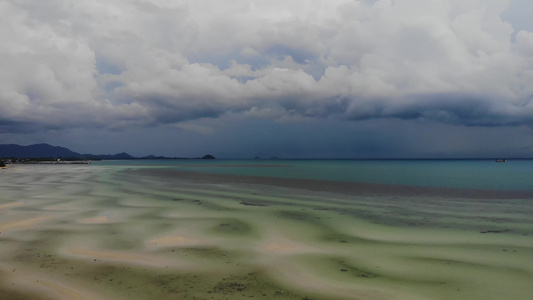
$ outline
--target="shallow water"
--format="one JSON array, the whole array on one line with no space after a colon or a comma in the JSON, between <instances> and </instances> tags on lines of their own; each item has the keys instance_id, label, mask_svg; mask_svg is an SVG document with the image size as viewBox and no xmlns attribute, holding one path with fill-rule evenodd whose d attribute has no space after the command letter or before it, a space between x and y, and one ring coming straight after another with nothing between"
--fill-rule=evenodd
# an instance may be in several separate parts
<instances>
[{"instance_id":1,"label":"shallow water","mask_svg":"<svg viewBox=\"0 0 533 300\"><path fill-rule=\"evenodd\" d=\"M246 182L242 177L206 176L201 180L193 180L174 166L169 172L159 172L161 166L123 164L107 164L59 166L17 165L0 173L0 299L238 299L251 297L262 299L529 299L533 291L533 227L531 199L444 197L405 194L400 190L382 195L353 192L339 193L326 189L322 191L277 185L263 176Z\"/></svg>"},{"instance_id":2,"label":"shallow water","mask_svg":"<svg viewBox=\"0 0 533 300\"><path fill-rule=\"evenodd\" d=\"M423 186L501 190L514 190L533 191L533 160L509 160L505 163L497 163L493 160L298 160L282 159L280 160L148 160L126 161L103 161L96 164L109 165L129 165L133 163L142 166L161 167L169 169L225 174L252 176L264 176L282 178L295 178L389 184L398 184L414 186Z\"/></svg>"}]
</instances>

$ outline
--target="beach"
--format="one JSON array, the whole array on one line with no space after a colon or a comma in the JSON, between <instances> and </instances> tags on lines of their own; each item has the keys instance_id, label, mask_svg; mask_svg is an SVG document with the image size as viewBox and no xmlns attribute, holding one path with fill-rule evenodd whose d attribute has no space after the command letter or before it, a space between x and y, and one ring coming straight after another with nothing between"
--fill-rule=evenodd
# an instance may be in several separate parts
<instances>
[{"instance_id":1,"label":"beach","mask_svg":"<svg viewBox=\"0 0 533 300\"><path fill-rule=\"evenodd\" d=\"M529 299L533 291L533 219L533 193L529 191L502 191L344 182L323 180L218 174L127 164L113 166L92 164L88 165L16 165L0 172L0 299L355 299Z\"/></svg>"}]
</instances>

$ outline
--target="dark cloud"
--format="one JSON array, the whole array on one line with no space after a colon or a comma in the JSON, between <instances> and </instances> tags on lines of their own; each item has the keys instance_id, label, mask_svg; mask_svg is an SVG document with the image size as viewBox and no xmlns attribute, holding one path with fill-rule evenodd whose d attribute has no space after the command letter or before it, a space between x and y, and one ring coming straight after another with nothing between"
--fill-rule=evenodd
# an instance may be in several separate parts
<instances>
[{"instance_id":1,"label":"dark cloud","mask_svg":"<svg viewBox=\"0 0 533 300\"><path fill-rule=\"evenodd\" d=\"M348 118L354 120L389 118L408 120L426 120L439 122L447 124L471 126L510 126L529 125L532 120L531 112L522 104L506 103L502 105L502 100L489 95L468 95L452 93L448 94L437 94L415 95L405 98L396 99L394 98L365 100L357 99L352 100L348 114Z\"/></svg>"},{"instance_id":2,"label":"dark cloud","mask_svg":"<svg viewBox=\"0 0 533 300\"><path fill-rule=\"evenodd\" d=\"M297 128L298 124L331 126L330 121L356 123L379 120L387 131L390 120L444 124L448 128L530 126L533 116L532 95L533 35L524 24L514 28L507 20L518 11L513 1L512 11L506 11L510 1L465 0L461 1L356 1L346 0L280 1L133 1L76 1L56 0L36 3L24 0L0 2L3 15L0 25L0 130L5 133L27 133L78 129L83 130L181 130L201 134L217 131L218 121L237 116L255 126L261 126ZM381 153L377 142L369 138L360 141L371 151ZM306 152L303 146L293 152ZM270 143L281 146L274 138Z\"/></svg>"}]
</instances>

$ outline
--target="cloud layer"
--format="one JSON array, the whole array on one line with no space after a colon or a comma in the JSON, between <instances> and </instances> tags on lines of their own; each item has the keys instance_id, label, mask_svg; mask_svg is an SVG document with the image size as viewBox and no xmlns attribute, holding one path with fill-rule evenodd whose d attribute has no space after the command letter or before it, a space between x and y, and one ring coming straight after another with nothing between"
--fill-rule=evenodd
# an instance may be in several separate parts
<instances>
[{"instance_id":1,"label":"cloud layer","mask_svg":"<svg viewBox=\"0 0 533 300\"><path fill-rule=\"evenodd\" d=\"M533 121L533 33L525 31L517 32L500 17L509 5L510 0L470 0L456 1L434 0L274 0L194 1L142 0L51 0L47 1L8 0L0 2L0 66L0 132L30 131L79 127L109 128L119 130L123 128L170 125L185 129L205 131L211 129L187 123L201 118L216 118L235 113L245 118L274 120L284 122L318 118L332 118L345 120L392 119L428 120L456 125L479 126L530 125Z\"/></svg>"}]
</instances>

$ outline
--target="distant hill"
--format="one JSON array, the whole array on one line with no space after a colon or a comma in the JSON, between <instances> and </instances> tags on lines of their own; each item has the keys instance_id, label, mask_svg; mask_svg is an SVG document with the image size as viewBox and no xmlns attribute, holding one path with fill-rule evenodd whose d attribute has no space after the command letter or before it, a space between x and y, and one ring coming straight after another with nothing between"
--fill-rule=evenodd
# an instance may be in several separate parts
<instances>
[{"instance_id":1,"label":"distant hill","mask_svg":"<svg viewBox=\"0 0 533 300\"><path fill-rule=\"evenodd\" d=\"M81 159L82 155L63 147L52 146L48 144L38 144L26 146L22 146L14 144L2 144L0 147L0 157L9 158L42 158L46 157L53 158L77 158Z\"/></svg>"},{"instance_id":2,"label":"distant hill","mask_svg":"<svg viewBox=\"0 0 533 300\"><path fill-rule=\"evenodd\" d=\"M100 154L101 155L83 154L82 157L84 159L88 159L97 160L95 159L110 160L129 159L134 159L136 158L124 152L123 152L116 154L112 155L108 155Z\"/></svg>"},{"instance_id":3,"label":"distant hill","mask_svg":"<svg viewBox=\"0 0 533 300\"><path fill-rule=\"evenodd\" d=\"M124 152L111 155L107 154L100 154L96 155L92 154L81 154L70 150L64 147L54 146L44 143L40 144L36 144L27 146L23 146L14 144L0 144L0 158L33 159L41 159L45 158L50 159L77 160L109 160L132 159L185 159L183 158L171 158L151 155L140 158L134 157ZM207 155L202 158L205 159L215 159L212 155Z\"/></svg>"},{"instance_id":4,"label":"distant hill","mask_svg":"<svg viewBox=\"0 0 533 300\"><path fill-rule=\"evenodd\" d=\"M134 157L126 153L120 153L112 155L105 155L81 154L70 150L64 147L54 146L45 143L41 144L37 144L26 146L22 146L14 144L0 144L0 157L5 158L16 158L20 159L29 158L42 158L65 159L134 159Z\"/></svg>"}]
</instances>

